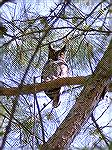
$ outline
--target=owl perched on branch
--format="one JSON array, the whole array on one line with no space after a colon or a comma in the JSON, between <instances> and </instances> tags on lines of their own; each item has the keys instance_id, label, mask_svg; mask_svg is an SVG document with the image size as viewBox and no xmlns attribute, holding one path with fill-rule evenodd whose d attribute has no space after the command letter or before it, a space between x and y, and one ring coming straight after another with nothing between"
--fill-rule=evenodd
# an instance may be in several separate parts
<instances>
[{"instance_id":1,"label":"owl perched on branch","mask_svg":"<svg viewBox=\"0 0 112 150\"><path fill-rule=\"evenodd\" d=\"M41 76L41 82L47 82L58 78L67 77L68 75L68 67L65 60L65 50L66 46L65 46L60 50L56 50L51 47L51 45L49 45L49 49L48 60L44 66L43 69ZM53 100L53 107L55 107L55 108L59 106L59 100L61 87L57 88L55 88L51 90L48 90L44 91L47 96L52 100Z\"/></svg>"}]
</instances>

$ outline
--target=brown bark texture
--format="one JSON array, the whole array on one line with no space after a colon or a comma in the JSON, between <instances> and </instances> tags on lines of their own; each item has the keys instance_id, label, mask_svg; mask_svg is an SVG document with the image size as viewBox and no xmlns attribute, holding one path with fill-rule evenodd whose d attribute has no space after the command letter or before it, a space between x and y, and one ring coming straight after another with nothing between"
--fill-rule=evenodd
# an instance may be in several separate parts
<instances>
[{"instance_id":1,"label":"brown bark texture","mask_svg":"<svg viewBox=\"0 0 112 150\"><path fill-rule=\"evenodd\" d=\"M93 75L85 77L84 76L80 77L73 77L61 78L45 83L40 83L29 85L24 85L21 87L12 87L10 88L0 87L0 96L11 96L27 94L32 94L48 89L56 88L61 86L70 85L83 85L84 87L72 108L64 120L50 139L40 148L43 150L60 150L67 149L67 146L70 144L80 131L82 126L86 123L88 119L100 100L102 99L107 89L108 82L111 77L112 73L112 38L111 40L104 55L98 64L93 74ZM109 87L110 89L112 86L112 84L110 84Z\"/></svg>"},{"instance_id":2,"label":"brown bark texture","mask_svg":"<svg viewBox=\"0 0 112 150\"><path fill-rule=\"evenodd\" d=\"M103 97L105 93L106 88L108 84L108 80L109 80L112 74L112 38L107 49L104 55L98 64L92 76L90 76L86 82L86 84L80 94L72 108L64 120L61 124L57 129L56 131L47 142L47 143L42 146L41 150L64 150L68 149L67 146L71 144L73 140L77 135L80 132L81 128L87 121L91 115L91 114L97 105L98 103Z\"/></svg>"},{"instance_id":3,"label":"brown bark texture","mask_svg":"<svg viewBox=\"0 0 112 150\"><path fill-rule=\"evenodd\" d=\"M44 83L39 83L28 85L24 85L21 87L17 86L19 87L4 88L6 87L0 87L0 96L14 96L26 94L32 94L42 91L50 89L56 88L67 85L82 85L88 77L80 76L81 77L76 76L78 77L73 77L59 78L55 80Z\"/></svg>"},{"instance_id":4,"label":"brown bark texture","mask_svg":"<svg viewBox=\"0 0 112 150\"><path fill-rule=\"evenodd\" d=\"M75 77L71 77L61 78L51 81L45 83L41 83L31 84L24 85L20 88L21 87L12 87L8 88L4 87L0 87L0 96L16 96L21 95L32 94L36 93L49 89L57 88L61 86L77 85L81 85L84 86L86 81L87 81L90 76L79 76ZM112 92L112 82L109 82L108 85L108 91L111 92Z\"/></svg>"}]
</instances>

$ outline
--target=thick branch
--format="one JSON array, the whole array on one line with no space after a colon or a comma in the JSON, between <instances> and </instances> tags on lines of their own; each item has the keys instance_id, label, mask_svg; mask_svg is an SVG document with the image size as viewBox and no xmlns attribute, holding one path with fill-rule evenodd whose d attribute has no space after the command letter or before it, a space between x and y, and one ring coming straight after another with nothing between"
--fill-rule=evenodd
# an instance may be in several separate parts
<instances>
[{"instance_id":1,"label":"thick branch","mask_svg":"<svg viewBox=\"0 0 112 150\"><path fill-rule=\"evenodd\" d=\"M31 94L37 93L43 91L47 89L51 89L56 88L61 86L78 85L83 85L83 87L85 83L89 77L90 76L76 76L78 77L73 77L61 78L51 81L50 81L46 83L39 83L28 85L30 84L26 85L22 85L24 86L22 87L21 92L19 88L20 87L14 87L8 88L0 87L0 96L14 96L18 95ZM111 92L112 92L112 81L110 84L109 82L108 91Z\"/></svg>"},{"instance_id":2,"label":"thick branch","mask_svg":"<svg viewBox=\"0 0 112 150\"><path fill-rule=\"evenodd\" d=\"M42 91L50 89L56 88L67 85L80 85L84 84L85 80L89 77L79 76L81 77L73 77L61 78L51 81L50 81L46 83L40 83L28 85L23 85L21 88L17 87L6 88L0 87L0 96L10 96L19 95L28 94L32 94Z\"/></svg>"},{"instance_id":3,"label":"thick branch","mask_svg":"<svg viewBox=\"0 0 112 150\"><path fill-rule=\"evenodd\" d=\"M37 93L45 90L50 89L56 88L61 86L78 85L83 85L83 87L85 83L89 77L90 76L76 76L78 77L73 77L61 78L51 81L50 81L46 83L39 83L28 85L30 84L26 85L23 85L22 90L21 88L21 92L19 88L20 87L14 87L8 88L0 87L0 96L14 96L18 95L31 94ZM110 84L109 82L108 91L111 92L112 92L112 81Z\"/></svg>"},{"instance_id":4,"label":"thick branch","mask_svg":"<svg viewBox=\"0 0 112 150\"><path fill-rule=\"evenodd\" d=\"M92 77L89 77L88 81L84 88L77 99L75 104L73 106L69 113L66 117L62 123L56 131L54 135L48 140L46 145L43 145L42 150L48 150L46 149L53 150L60 150L67 149L67 145L71 144L73 140L80 131L82 126L85 124L91 115L91 114L95 108L102 97L102 93L104 93L104 90L108 83L108 79L111 77L112 69L112 38L110 42L110 43L103 57L97 66Z\"/></svg>"}]
</instances>

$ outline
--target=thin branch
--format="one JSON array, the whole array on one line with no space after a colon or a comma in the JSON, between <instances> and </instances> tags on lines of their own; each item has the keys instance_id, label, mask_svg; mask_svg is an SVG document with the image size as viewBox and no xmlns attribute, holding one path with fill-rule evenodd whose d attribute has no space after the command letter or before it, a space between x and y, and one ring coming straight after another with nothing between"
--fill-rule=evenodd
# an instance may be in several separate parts
<instances>
[{"instance_id":1,"label":"thin branch","mask_svg":"<svg viewBox=\"0 0 112 150\"><path fill-rule=\"evenodd\" d=\"M34 104L36 102L37 107L40 121L42 132L43 144L45 144L45 138L44 127L42 118L41 113L41 112L37 98L36 93L34 93ZM35 83L36 78L34 76L34 85Z\"/></svg>"},{"instance_id":2,"label":"thin branch","mask_svg":"<svg viewBox=\"0 0 112 150\"><path fill-rule=\"evenodd\" d=\"M108 143L106 138L104 134L103 135L103 130L102 132L97 122L96 121L94 116L92 112L92 114L91 116L93 123L94 121L94 123L96 127L96 128L100 134L102 138L105 142L105 143L109 149L109 143Z\"/></svg>"},{"instance_id":3,"label":"thin branch","mask_svg":"<svg viewBox=\"0 0 112 150\"><path fill-rule=\"evenodd\" d=\"M41 37L40 41L39 41L35 51L32 56L30 60L23 76L21 82L19 86L19 90L20 92L23 87L23 84L26 77L33 61L38 51L38 49L39 49L42 42L45 38L46 36L49 32L51 27L57 22L58 18L56 18L51 24L51 26L49 26L47 31L43 33L42 37ZM4 148L6 141L7 137L10 132L12 121L13 118L15 113L18 102L19 95L17 94L16 98L15 96L15 102L14 100L13 104L10 117L8 124L6 127L6 129L2 142L0 149L1 150ZM64 8L65 10L66 5L63 5L59 10L57 14L58 15L60 16L63 12ZM50 21L51 23L51 20Z\"/></svg>"},{"instance_id":4,"label":"thin branch","mask_svg":"<svg viewBox=\"0 0 112 150\"><path fill-rule=\"evenodd\" d=\"M13 116L14 118L15 109L17 105L18 99L20 97L17 96L13 102L13 106L12 107L9 121L7 126L6 127L6 128L2 142L0 149L1 150L4 148L6 140L7 140L7 136L10 132L10 130L12 122Z\"/></svg>"},{"instance_id":5,"label":"thin branch","mask_svg":"<svg viewBox=\"0 0 112 150\"><path fill-rule=\"evenodd\" d=\"M0 7L7 2L12 2L12 3L16 0L1 0L0 3Z\"/></svg>"},{"instance_id":6,"label":"thin branch","mask_svg":"<svg viewBox=\"0 0 112 150\"><path fill-rule=\"evenodd\" d=\"M112 49L112 38L107 49L104 55L101 60L98 64L96 68L92 77L90 76L87 82L87 83L81 92L75 103L71 109L66 117L61 124L57 129L53 136L49 138L49 139L45 145L43 145L42 150L49 150L47 149L54 150L60 150L67 149L77 135L80 131L82 127L87 121L102 98L102 94L104 90L108 83L108 79L110 78L112 74L111 70L112 62L112 55L111 57Z\"/></svg>"},{"instance_id":7,"label":"thin branch","mask_svg":"<svg viewBox=\"0 0 112 150\"><path fill-rule=\"evenodd\" d=\"M12 123L15 124L17 123L19 127L26 131L31 135L33 135L33 132L27 128L24 124L25 123L20 123L22 122L18 121L18 118L17 120L14 116L13 118L14 122L13 120ZM7 108L0 102L0 103L6 112L7 114L11 115L11 114ZM1 113L0 112L1 117L2 115L3 117L9 119L7 120L11 119L5 115ZM42 140L38 137L38 138L41 142ZM37 140L37 136L36 139ZM1 149L0 148L0 150L1 150Z\"/></svg>"}]
</instances>

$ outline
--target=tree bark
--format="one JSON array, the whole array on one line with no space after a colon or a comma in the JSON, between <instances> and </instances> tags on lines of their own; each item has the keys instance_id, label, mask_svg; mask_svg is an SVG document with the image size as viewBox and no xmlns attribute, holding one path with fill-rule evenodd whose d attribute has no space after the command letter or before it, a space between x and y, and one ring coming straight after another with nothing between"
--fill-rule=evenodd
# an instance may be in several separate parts
<instances>
[{"instance_id":1,"label":"tree bark","mask_svg":"<svg viewBox=\"0 0 112 150\"><path fill-rule=\"evenodd\" d=\"M16 87L8 88L0 87L0 96L8 96L28 94L32 94L48 89L56 88L61 86L70 85L83 85L84 87L83 89L69 113L58 129L56 131L54 135L48 140L47 144L46 144L42 146L42 150L58 150L65 149L66 146L67 148L67 144L70 144L79 132L80 132L81 128L86 122L97 105L100 100L102 99L105 94L105 90L107 89L108 81L112 74L112 39L102 59L101 60L98 64L95 70L93 75L85 77L83 76L79 77L75 77L61 78L45 83L40 83L29 85L24 85L21 87ZM112 83L110 83L109 85L110 91L112 88Z\"/></svg>"},{"instance_id":2,"label":"tree bark","mask_svg":"<svg viewBox=\"0 0 112 150\"><path fill-rule=\"evenodd\" d=\"M40 83L28 85L24 85L21 87L12 87L10 88L0 87L0 96L13 96L27 94L32 94L42 91L50 89L56 88L67 85L80 85L84 84L84 83L88 77L88 76L86 77L82 76L78 77L78 76L76 77L71 77L63 78L59 78L55 80L44 83Z\"/></svg>"},{"instance_id":3,"label":"tree bark","mask_svg":"<svg viewBox=\"0 0 112 150\"><path fill-rule=\"evenodd\" d=\"M107 49L103 57L99 63L98 64L92 76L90 76L78 98L76 99L76 103L75 103L70 111L64 120L53 135L47 142L47 143L42 146L41 149L42 150L64 150L68 149L67 146L71 144L73 140L77 135L80 132L81 128L87 121L91 115L91 114L97 105L104 95L106 88L108 84L108 79L111 77L112 73L112 38Z\"/></svg>"},{"instance_id":4,"label":"tree bark","mask_svg":"<svg viewBox=\"0 0 112 150\"><path fill-rule=\"evenodd\" d=\"M50 81L46 83L41 83L31 84L23 85L21 89L21 91L19 87L9 87L11 88L0 87L0 96L15 96L19 95L32 94L37 93L48 89L52 90L50 89L57 88L63 86L76 85L80 85L84 86L90 76L79 76L75 77L71 77L61 78L51 81ZM112 92L112 82L109 82L108 85L108 91L111 92Z\"/></svg>"}]
</instances>

